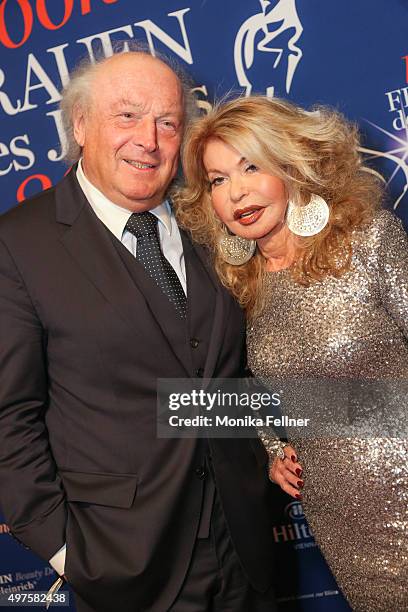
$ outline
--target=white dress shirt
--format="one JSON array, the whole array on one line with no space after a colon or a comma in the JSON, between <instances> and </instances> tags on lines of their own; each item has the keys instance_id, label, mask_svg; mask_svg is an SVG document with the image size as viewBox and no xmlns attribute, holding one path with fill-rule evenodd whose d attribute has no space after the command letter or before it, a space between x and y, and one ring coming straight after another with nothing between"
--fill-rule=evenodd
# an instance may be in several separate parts
<instances>
[{"instance_id":1,"label":"white dress shirt","mask_svg":"<svg viewBox=\"0 0 408 612\"><path fill-rule=\"evenodd\" d=\"M125 226L133 211L123 208L113 203L88 180L84 173L80 159L77 170L77 179L87 199L95 213L102 222L131 253L136 257L137 239L132 233L125 230ZM163 254L172 266L177 274L186 294L186 280L184 256L180 232L174 214L167 200L149 211L158 218L159 239Z\"/></svg>"},{"instance_id":2,"label":"white dress shirt","mask_svg":"<svg viewBox=\"0 0 408 612\"><path fill-rule=\"evenodd\" d=\"M123 208L113 203L88 180L82 168L82 160L79 160L76 176L80 186L93 210L99 219L124 246L136 257L137 238L124 228L133 211ZM175 270L185 293L186 293L186 277L184 256L180 232L174 214L167 200L149 211L158 218L159 239L163 254ZM59 575L64 575L66 551L66 543L62 548L53 555L49 562Z\"/></svg>"}]
</instances>

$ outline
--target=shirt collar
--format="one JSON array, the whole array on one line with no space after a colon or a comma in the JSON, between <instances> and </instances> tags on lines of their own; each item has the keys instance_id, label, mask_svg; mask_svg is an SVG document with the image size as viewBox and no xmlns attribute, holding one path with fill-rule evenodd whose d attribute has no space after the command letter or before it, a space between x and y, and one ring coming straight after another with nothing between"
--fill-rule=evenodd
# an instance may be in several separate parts
<instances>
[{"instance_id":1,"label":"shirt collar","mask_svg":"<svg viewBox=\"0 0 408 612\"><path fill-rule=\"evenodd\" d=\"M115 204L111 201L99 190L93 185L85 175L82 165L82 158L78 163L76 174L78 182L88 201L97 216L116 237L121 240L127 222L132 212ZM156 216L171 237L172 229L171 218L173 213L168 200L165 201L149 211Z\"/></svg>"}]
</instances>

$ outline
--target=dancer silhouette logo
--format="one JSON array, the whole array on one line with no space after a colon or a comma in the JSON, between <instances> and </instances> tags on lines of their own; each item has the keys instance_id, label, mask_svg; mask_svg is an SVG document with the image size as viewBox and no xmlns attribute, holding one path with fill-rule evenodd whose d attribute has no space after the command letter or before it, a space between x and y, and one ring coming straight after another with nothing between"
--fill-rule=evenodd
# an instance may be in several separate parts
<instances>
[{"instance_id":1,"label":"dancer silhouette logo","mask_svg":"<svg viewBox=\"0 0 408 612\"><path fill-rule=\"evenodd\" d=\"M259 0L261 7L261 11L249 17L241 26L236 36L234 48L234 56L235 68L239 84L246 89L246 95L250 95L255 88L254 75L257 63L262 64L266 57L270 57L269 75L265 89L266 96L274 97L276 90L289 94L295 73L303 54L298 44L303 28L296 9L296 0ZM263 79L266 76L262 68Z\"/></svg>"}]
</instances>

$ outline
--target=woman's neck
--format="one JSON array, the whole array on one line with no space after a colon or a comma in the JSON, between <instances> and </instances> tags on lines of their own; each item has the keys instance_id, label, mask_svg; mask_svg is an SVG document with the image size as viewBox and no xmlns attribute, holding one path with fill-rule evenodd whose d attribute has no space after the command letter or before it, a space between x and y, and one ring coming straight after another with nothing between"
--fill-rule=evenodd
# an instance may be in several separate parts
<instances>
[{"instance_id":1,"label":"woman's neck","mask_svg":"<svg viewBox=\"0 0 408 612\"><path fill-rule=\"evenodd\" d=\"M282 225L278 231L272 232L257 241L258 248L266 261L266 271L271 272L278 271L290 267L296 259L296 240L294 235L288 229L286 225Z\"/></svg>"}]
</instances>

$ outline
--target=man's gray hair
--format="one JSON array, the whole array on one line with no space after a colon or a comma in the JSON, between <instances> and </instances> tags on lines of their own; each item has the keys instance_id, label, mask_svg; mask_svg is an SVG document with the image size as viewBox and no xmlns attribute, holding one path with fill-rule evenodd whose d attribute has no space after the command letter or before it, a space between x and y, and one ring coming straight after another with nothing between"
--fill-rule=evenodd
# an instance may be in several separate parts
<instances>
[{"instance_id":1,"label":"man's gray hair","mask_svg":"<svg viewBox=\"0 0 408 612\"><path fill-rule=\"evenodd\" d=\"M77 108L85 109L89 108L93 92L92 85L94 77L102 64L109 61L110 57L99 57L93 62L88 58L82 60L70 75L70 82L63 88L60 108L62 115L62 121L65 133L67 146L64 158L69 164L74 163L80 159L82 150L76 141L74 135L74 113ZM155 52L154 57L162 62L170 68L178 78L182 87L184 110L184 129L198 114L196 102L192 89L194 85L192 79L179 65L173 58ZM137 41L127 41L129 53L153 56L148 46ZM113 44L113 50L118 49L118 53L123 51L123 44Z\"/></svg>"}]
</instances>

